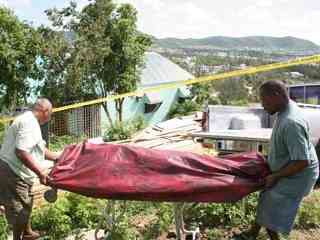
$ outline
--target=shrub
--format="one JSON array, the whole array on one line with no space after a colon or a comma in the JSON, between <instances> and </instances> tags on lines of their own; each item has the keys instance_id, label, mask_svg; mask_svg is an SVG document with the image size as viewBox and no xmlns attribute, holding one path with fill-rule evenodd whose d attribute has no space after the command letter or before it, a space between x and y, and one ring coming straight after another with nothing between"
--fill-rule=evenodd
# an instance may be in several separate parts
<instances>
[{"instance_id":1,"label":"shrub","mask_svg":"<svg viewBox=\"0 0 320 240\"><path fill-rule=\"evenodd\" d=\"M6 240L8 237L8 233L9 229L6 221L4 216L0 215L0 240Z\"/></svg>"},{"instance_id":2,"label":"shrub","mask_svg":"<svg viewBox=\"0 0 320 240\"><path fill-rule=\"evenodd\" d=\"M49 239L58 239L67 235L72 231L82 229L87 229L91 228L96 227L101 213L98 206L101 200L92 199L77 194L71 193L65 193L54 205L47 205L43 208L37 209L33 215L32 221L35 228L44 231L49 237ZM53 228L52 226L56 226Z\"/></svg>"},{"instance_id":3,"label":"shrub","mask_svg":"<svg viewBox=\"0 0 320 240\"><path fill-rule=\"evenodd\" d=\"M46 239L51 240L55 240L62 239L67 236L71 232L72 228L71 226L72 222L70 217L66 214L68 209L68 202L63 198L58 200L55 204L51 205L46 205L45 207L37 209L32 216L33 227L38 230L44 231L47 235Z\"/></svg>"},{"instance_id":4,"label":"shrub","mask_svg":"<svg viewBox=\"0 0 320 240\"><path fill-rule=\"evenodd\" d=\"M101 226L105 231L107 240L133 240L140 239L137 237L139 234L136 228L132 225L130 220L132 219L130 208L135 204L133 203L128 203L124 205L123 206L124 201L115 201L113 207L113 211L111 215L115 218L115 222L111 223L112 222L107 222L105 221L103 226ZM110 223L112 224L111 230L110 227Z\"/></svg>"},{"instance_id":5,"label":"shrub","mask_svg":"<svg viewBox=\"0 0 320 240\"><path fill-rule=\"evenodd\" d=\"M66 195L67 204L68 208L66 210L66 214L70 217L72 224L72 229L84 228L88 228L95 227L98 221L101 214L100 210L99 212L98 204L96 199L89 198L76 194L71 193Z\"/></svg>"},{"instance_id":6,"label":"shrub","mask_svg":"<svg viewBox=\"0 0 320 240\"><path fill-rule=\"evenodd\" d=\"M196 111L199 111L201 108L201 106L195 102L191 100L187 100L182 103L177 103L172 106L168 114L168 118L170 119L171 118L188 115Z\"/></svg>"},{"instance_id":7,"label":"shrub","mask_svg":"<svg viewBox=\"0 0 320 240\"><path fill-rule=\"evenodd\" d=\"M0 122L0 144L2 144L5 133L6 128L4 123L2 122Z\"/></svg>"},{"instance_id":8,"label":"shrub","mask_svg":"<svg viewBox=\"0 0 320 240\"><path fill-rule=\"evenodd\" d=\"M103 200L92 199L71 193L67 193L60 198L54 205L47 205L35 211L32 219L34 228L46 232L48 240L61 239L68 235L76 230L87 228L96 228L102 214L101 207ZM115 201L115 214L119 217L114 228L110 231L107 225L101 227L110 233L106 239L118 240L131 239L155 239L160 236L162 232L167 232L174 221L174 215L171 203L159 203L132 201L127 202L124 209L123 201ZM257 194L252 194L244 200L236 203L214 204L192 204L191 207L185 209L184 214L186 224L188 228L192 229L196 226L200 225L201 229L210 229L220 226L224 228L233 227L246 226L254 220L257 200ZM212 230L208 230L207 235L210 239L219 239L219 231Z\"/></svg>"},{"instance_id":9,"label":"shrub","mask_svg":"<svg viewBox=\"0 0 320 240\"><path fill-rule=\"evenodd\" d=\"M309 229L310 228L320 227L320 204L319 206L320 198L320 193L318 192L314 192L311 196L305 199L301 205L296 219L296 226L299 228Z\"/></svg>"},{"instance_id":10,"label":"shrub","mask_svg":"<svg viewBox=\"0 0 320 240\"><path fill-rule=\"evenodd\" d=\"M256 194L252 194L243 200L235 203L226 203L212 204L214 203L206 204L198 204L192 207L185 210L185 219L188 224L199 224L205 227L207 226L211 227L224 226L238 226L243 224L247 225L254 221L256 209L257 201L258 194L254 193Z\"/></svg>"},{"instance_id":11,"label":"shrub","mask_svg":"<svg viewBox=\"0 0 320 240\"><path fill-rule=\"evenodd\" d=\"M137 132L145 127L145 125L143 117L139 117L129 122L117 122L107 130L104 134L103 140L107 142L114 141L124 140L129 139Z\"/></svg>"},{"instance_id":12,"label":"shrub","mask_svg":"<svg viewBox=\"0 0 320 240\"><path fill-rule=\"evenodd\" d=\"M160 230L160 231L164 231L168 230L169 226L173 223L174 215L172 207L172 204L165 203L161 203L157 208L158 210L157 214L158 218L158 222Z\"/></svg>"},{"instance_id":13,"label":"shrub","mask_svg":"<svg viewBox=\"0 0 320 240\"><path fill-rule=\"evenodd\" d=\"M223 239L224 237L224 232L223 230L214 228L215 229L211 229L207 230L206 235L207 235L207 239L210 240L214 240Z\"/></svg>"},{"instance_id":14,"label":"shrub","mask_svg":"<svg viewBox=\"0 0 320 240\"><path fill-rule=\"evenodd\" d=\"M127 124L125 124L117 122L112 126L104 133L103 139L106 143L107 142L122 140L129 139L131 136L131 130Z\"/></svg>"},{"instance_id":15,"label":"shrub","mask_svg":"<svg viewBox=\"0 0 320 240\"><path fill-rule=\"evenodd\" d=\"M50 136L50 142L49 146L50 150L55 151L59 151L63 150L66 145L72 144L80 142L85 139L85 136L75 137L77 136L66 136L68 135L62 136L58 136L52 135L54 136Z\"/></svg>"}]
</instances>

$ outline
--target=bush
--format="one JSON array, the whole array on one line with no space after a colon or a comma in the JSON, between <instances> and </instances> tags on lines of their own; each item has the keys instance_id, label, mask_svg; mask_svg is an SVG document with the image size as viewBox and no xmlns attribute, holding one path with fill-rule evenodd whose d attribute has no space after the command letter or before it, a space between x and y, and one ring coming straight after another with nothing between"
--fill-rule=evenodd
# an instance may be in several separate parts
<instances>
[{"instance_id":1,"label":"bush","mask_svg":"<svg viewBox=\"0 0 320 240\"><path fill-rule=\"evenodd\" d=\"M5 217L0 215L0 240L6 240L8 237L8 232L9 230Z\"/></svg>"},{"instance_id":2,"label":"bush","mask_svg":"<svg viewBox=\"0 0 320 240\"><path fill-rule=\"evenodd\" d=\"M206 235L207 235L207 239L209 240L213 240L224 239L224 230L213 228L215 229L211 229L207 230Z\"/></svg>"},{"instance_id":3,"label":"bush","mask_svg":"<svg viewBox=\"0 0 320 240\"><path fill-rule=\"evenodd\" d=\"M186 209L185 214L185 219L187 223L192 225L197 224L205 227L232 226L247 225L253 222L255 218L256 209L258 194L252 194L243 200L235 203L222 203L216 204L212 203L208 204L199 204L191 208Z\"/></svg>"},{"instance_id":4,"label":"bush","mask_svg":"<svg viewBox=\"0 0 320 240\"><path fill-rule=\"evenodd\" d=\"M45 207L37 209L32 216L32 223L34 228L45 232L47 236L46 239L49 240L55 240L62 239L67 236L68 236L72 229L72 222L71 218L67 215L68 207L68 202L63 198L58 200L55 204L51 205L46 205Z\"/></svg>"},{"instance_id":5,"label":"bush","mask_svg":"<svg viewBox=\"0 0 320 240\"><path fill-rule=\"evenodd\" d=\"M52 240L61 239L75 231L81 229L96 228L102 214L101 207L102 200L92 199L71 193L63 195L54 205L47 205L40 209L37 209L33 215L32 221L35 229L44 231L49 236L45 239ZM144 240L155 239L160 236L163 232L167 232L174 221L174 215L171 203L158 203L134 201L129 201L123 206L124 201L115 201L115 212L116 216L120 216L117 220L115 227L110 231L106 225L101 227L110 232L107 239L117 240L144 239ZM184 212L185 220L187 227L192 229L196 226L200 225L201 229L210 229L221 226L222 228L237 227L250 224L254 220L257 200L257 194L252 194L244 200L236 203L214 204L192 204L190 208L186 208ZM207 234L210 239L219 239L219 231L208 230Z\"/></svg>"},{"instance_id":6,"label":"bush","mask_svg":"<svg viewBox=\"0 0 320 240\"><path fill-rule=\"evenodd\" d=\"M82 141L86 138L83 136L79 137L73 136L66 136L68 135L62 136L56 136L52 135L54 136L50 136L50 142L49 147L51 151L59 151L63 150L66 146L67 145L77 143Z\"/></svg>"},{"instance_id":7,"label":"bush","mask_svg":"<svg viewBox=\"0 0 320 240\"><path fill-rule=\"evenodd\" d=\"M120 219L120 224L116 227L112 233L117 235L119 234L123 236L123 239L142 239L147 240L156 239L164 232L168 231L169 227L173 222L174 216L173 218L172 204L168 203L141 202L138 201L131 201L126 203L126 206L124 214ZM121 207L121 204L116 207Z\"/></svg>"},{"instance_id":8,"label":"bush","mask_svg":"<svg viewBox=\"0 0 320 240\"><path fill-rule=\"evenodd\" d=\"M4 123L2 122L0 122L0 144L2 144L5 133L6 128Z\"/></svg>"},{"instance_id":9,"label":"bush","mask_svg":"<svg viewBox=\"0 0 320 240\"><path fill-rule=\"evenodd\" d=\"M66 236L75 230L82 229L87 229L91 228L96 227L101 213L99 210L98 206L100 202L99 200L89 198L79 195L71 193L67 193L62 197L53 205L49 205L49 204L42 208L37 209L33 215L32 218L33 225L35 229L44 231L50 237L47 239L60 239Z\"/></svg>"},{"instance_id":10,"label":"bush","mask_svg":"<svg viewBox=\"0 0 320 240\"><path fill-rule=\"evenodd\" d=\"M76 194L71 193L66 195L66 199L68 204L68 208L66 210L66 214L70 217L72 224L72 229L88 228L95 227L97 224L101 213L98 208L98 204L96 199L89 198Z\"/></svg>"},{"instance_id":11,"label":"bush","mask_svg":"<svg viewBox=\"0 0 320 240\"><path fill-rule=\"evenodd\" d=\"M195 102L191 100L187 100L182 103L177 103L172 106L168 114L168 118L170 119L171 118L188 115L194 112L201 110L201 106Z\"/></svg>"},{"instance_id":12,"label":"bush","mask_svg":"<svg viewBox=\"0 0 320 240\"><path fill-rule=\"evenodd\" d=\"M304 200L300 207L297 218L296 219L296 225L298 228L302 228L306 229L320 227L320 204L319 206L320 198L320 193L318 192L313 192L313 194L309 197Z\"/></svg>"},{"instance_id":13,"label":"bush","mask_svg":"<svg viewBox=\"0 0 320 240\"><path fill-rule=\"evenodd\" d=\"M139 117L129 122L117 122L112 126L104 133L103 140L106 142L123 140L130 139L133 135L134 134L145 127L145 125L143 117Z\"/></svg>"}]
</instances>

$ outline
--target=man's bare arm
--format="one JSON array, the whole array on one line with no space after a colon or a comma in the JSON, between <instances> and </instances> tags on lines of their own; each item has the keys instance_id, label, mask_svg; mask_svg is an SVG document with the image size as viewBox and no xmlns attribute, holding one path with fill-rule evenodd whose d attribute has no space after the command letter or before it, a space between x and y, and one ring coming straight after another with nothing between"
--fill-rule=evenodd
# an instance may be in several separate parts
<instances>
[{"instance_id":1,"label":"man's bare arm","mask_svg":"<svg viewBox=\"0 0 320 240\"><path fill-rule=\"evenodd\" d=\"M45 159L53 161L57 161L58 157L59 159L60 153L50 151L49 149L45 148Z\"/></svg>"},{"instance_id":2,"label":"man's bare arm","mask_svg":"<svg viewBox=\"0 0 320 240\"><path fill-rule=\"evenodd\" d=\"M47 184L47 176L44 172L35 162L31 154L23 150L17 149L15 150L17 157L21 160L23 164L35 173L39 178L41 183L43 184Z\"/></svg>"},{"instance_id":3,"label":"man's bare arm","mask_svg":"<svg viewBox=\"0 0 320 240\"><path fill-rule=\"evenodd\" d=\"M273 173L266 177L266 181L265 186L268 188L272 187L278 180L284 177L287 177L295 175L304 170L308 165L308 161L306 160L296 160L298 161L294 161L289 164L281 169L280 171L276 172Z\"/></svg>"}]
</instances>

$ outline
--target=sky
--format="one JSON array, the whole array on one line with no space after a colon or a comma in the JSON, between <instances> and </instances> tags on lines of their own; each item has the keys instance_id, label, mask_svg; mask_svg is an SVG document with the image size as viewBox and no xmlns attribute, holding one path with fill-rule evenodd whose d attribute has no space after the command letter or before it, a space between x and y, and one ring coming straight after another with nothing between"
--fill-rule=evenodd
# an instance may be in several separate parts
<instances>
[{"instance_id":1,"label":"sky","mask_svg":"<svg viewBox=\"0 0 320 240\"><path fill-rule=\"evenodd\" d=\"M184 38L200 38L212 36L228 36L232 37L253 36L269 36L278 37L291 36L310 40L320 45L320 32L318 29L320 21L320 0L208 0L113 0L118 3L131 3L138 11L138 28L142 31L159 38L171 37ZM61 8L68 5L69 0L0 0L1 4L13 9L20 19L32 22L36 25L49 23L43 10L54 7ZM89 0L76 0L80 8L87 4Z\"/></svg>"}]
</instances>

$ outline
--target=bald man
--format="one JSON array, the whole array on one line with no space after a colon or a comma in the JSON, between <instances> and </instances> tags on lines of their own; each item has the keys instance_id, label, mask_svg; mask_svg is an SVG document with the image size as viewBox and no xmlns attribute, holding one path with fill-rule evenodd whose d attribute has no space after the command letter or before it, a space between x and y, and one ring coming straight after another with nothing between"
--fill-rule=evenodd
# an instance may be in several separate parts
<instances>
[{"instance_id":1,"label":"bald man","mask_svg":"<svg viewBox=\"0 0 320 240\"><path fill-rule=\"evenodd\" d=\"M41 163L44 159L55 161L58 157L57 153L50 152L45 146L41 133L40 125L47 123L50 119L52 112L52 105L48 99L44 98L39 98L35 103L31 111L27 111L16 118L6 132L0 152L0 205L5 206L5 213L8 223L13 226L13 240L31 240L40 238L39 234L32 230L30 222L30 218L32 210L33 202L31 194L31 188L37 176L41 183L46 185L48 181L48 177L44 168L42 168Z\"/></svg>"}]
</instances>

